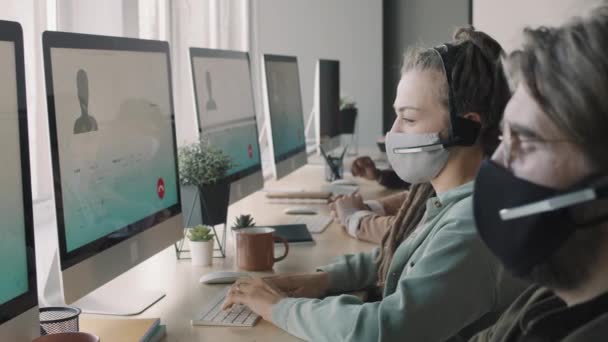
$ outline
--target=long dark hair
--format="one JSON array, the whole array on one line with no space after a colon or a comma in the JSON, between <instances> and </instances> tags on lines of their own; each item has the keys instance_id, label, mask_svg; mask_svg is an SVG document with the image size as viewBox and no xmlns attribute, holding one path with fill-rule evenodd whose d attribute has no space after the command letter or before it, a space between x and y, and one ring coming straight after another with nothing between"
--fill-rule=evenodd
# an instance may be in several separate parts
<instances>
[{"instance_id":1,"label":"long dark hair","mask_svg":"<svg viewBox=\"0 0 608 342\"><path fill-rule=\"evenodd\" d=\"M449 100L454 101L455 108L459 109L459 115L474 112L480 114L482 126L478 142L486 156L491 155L498 145L499 127L503 112L510 95L509 87L504 74L501 62L503 51L499 43L485 33L476 30L472 27L465 27L456 31L452 44L459 49L453 57L452 77L453 99L448 99L447 80L438 91L439 100L447 110ZM384 285L394 253L400 244L416 229L425 213L425 202L436 194L430 183L412 185L409 193L397 214L395 221L382 240L380 253L376 261L378 265L378 282L380 286ZM402 73L414 70L428 70L444 73L442 58L434 48L412 48L405 54Z\"/></svg>"}]
</instances>

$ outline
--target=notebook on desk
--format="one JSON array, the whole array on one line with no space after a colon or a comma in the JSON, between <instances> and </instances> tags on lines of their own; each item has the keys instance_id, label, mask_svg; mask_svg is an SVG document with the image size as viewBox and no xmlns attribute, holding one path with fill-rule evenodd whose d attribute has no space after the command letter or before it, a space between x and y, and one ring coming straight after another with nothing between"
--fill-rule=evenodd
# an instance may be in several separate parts
<instances>
[{"instance_id":1,"label":"notebook on desk","mask_svg":"<svg viewBox=\"0 0 608 342\"><path fill-rule=\"evenodd\" d=\"M289 224L285 225L268 226L271 228L275 229L274 235L285 238L289 243L290 245L295 244L315 244L315 242L307 228L305 224Z\"/></svg>"},{"instance_id":2,"label":"notebook on desk","mask_svg":"<svg viewBox=\"0 0 608 342\"><path fill-rule=\"evenodd\" d=\"M269 199L305 199L328 200L332 197L332 193L327 191L272 191L268 190L270 191L266 191L266 197Z\"/></svg>"},{"instance_id":3,"label":"notebook on desk","mask_svg":"<svg viewBox=\"0 0 608 342\"><path fill-rule=\"evenodd\" d=\"M101 341L124 342L155 342L160 340L166 335L166 327L160 324L160 319L125 319L103 318L96 318L85 316L80 316L80 331L88 332L97 335Z\"/></svg>"}]
</instances>

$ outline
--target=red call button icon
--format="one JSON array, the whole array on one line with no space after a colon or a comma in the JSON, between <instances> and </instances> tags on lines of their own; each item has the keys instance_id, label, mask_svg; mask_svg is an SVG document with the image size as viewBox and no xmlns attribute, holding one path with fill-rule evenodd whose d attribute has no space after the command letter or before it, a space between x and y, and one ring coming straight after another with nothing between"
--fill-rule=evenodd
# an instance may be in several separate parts
<instances>
[{"instance_id":1,"label":"red call button icon","mask_svg":"<svg viewBox=\"0 0 608 342\"><path fill-rule=\"evenodd\" d=\"M159 178L157 182L157 186L156 188L159 199L163 199L165 194L165 184L163 179L161 178Z\"/></svg>"},{"instance_id":2,"label":"red call button icon","mask_svg":"<svg viewBox=\"0 0 608 342\"><path fill-rule=\"evenodd\" d=\"M251 144L249 144L248 147L248 155L250 159L253 157L253 149Z\"/></svg>"}]
</instances>

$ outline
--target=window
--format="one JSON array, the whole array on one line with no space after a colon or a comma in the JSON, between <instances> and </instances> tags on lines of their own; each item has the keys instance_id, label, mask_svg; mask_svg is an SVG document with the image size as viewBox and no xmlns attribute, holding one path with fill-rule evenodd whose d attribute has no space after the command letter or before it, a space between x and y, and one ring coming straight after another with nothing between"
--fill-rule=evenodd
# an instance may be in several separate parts
<instances>
[{"instance_id":1,"label":"window","mask_svg":"<svg viewBox=\"0 0 608 342\"><path fill-rule=\"evenodd\" d=\"M29 121L30 155L32 170L32 183L34 202L41 202L51 199L53 194L48 125L41 40L42 32L46 30L55 30L93 34L134 37L149 39L167 40L171 43L174 102L177 120L178 145L198 139L188 48L192 46L240 50L245 51L249 49L250 0L103 0L0 0L0 5L3 9L0 19L20 22L24 32L24 39L27 97Z\"/></svg>"}]
</instances>

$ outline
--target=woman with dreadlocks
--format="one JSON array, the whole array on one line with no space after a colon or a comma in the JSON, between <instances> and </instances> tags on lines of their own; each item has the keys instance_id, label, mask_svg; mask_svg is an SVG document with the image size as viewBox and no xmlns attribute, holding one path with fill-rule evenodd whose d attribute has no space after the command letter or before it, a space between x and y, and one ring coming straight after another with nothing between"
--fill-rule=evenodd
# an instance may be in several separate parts
<instances>
[{"instance_id":1,"label":"woman with dreadlocks","mask_svg":"<svg viewBox=\"0 0 608 342\"><path fill-rule=\"evenodd\" d=\"M502 50L499 44L489 36L472 28L457 30L453 41L435 48L413 49L406 54L395 102L396 120L386 139L387 154L395 172L412 186L379 248L370 253L345 256L311 274L292 275L261 279L246 278L238 280L231 290L224 305L244 304L267 320L297 337L310 341L458 341L471 335L490 324L511 301L523 290L524 286L503 272L498 262L485 247L476 232L472 210L473 181L483 158L491 155L498 144L499 126L504 108L510 94L500 61ZM378 301L366 303L351 295L330 295L371 288L383 293Z\"/></svg>"}]
</instances>

